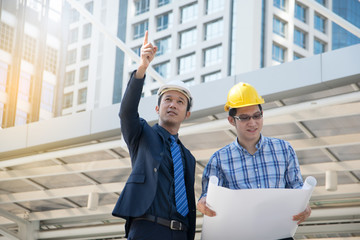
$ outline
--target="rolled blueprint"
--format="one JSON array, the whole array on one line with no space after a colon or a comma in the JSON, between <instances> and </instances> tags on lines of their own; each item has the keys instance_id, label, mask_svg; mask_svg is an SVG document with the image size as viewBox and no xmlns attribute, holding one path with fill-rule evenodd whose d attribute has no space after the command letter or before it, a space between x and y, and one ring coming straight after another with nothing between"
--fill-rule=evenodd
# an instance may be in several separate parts
<instances>
[{"instance_id":1,"label":"rolled blueprint","mask_svg":"<svg viewBox=\"0 0 360 240\"><path fill-rule=\"evenodd\" d=\"M202 240L216 240L220 239L235 240L241 239L252 240L271 240L285 238L294 236L297 229L297 222L292 220L293 216L303 211L306 207L317 182L315 178L310 176L306 178L302 189L242 189L234 190L218 186L218 178L212 175L209 180L209 185L207 195L207 205L216 212L216 216L212 217L204 216L202 234Z\"/></svg>"}]
</instances>

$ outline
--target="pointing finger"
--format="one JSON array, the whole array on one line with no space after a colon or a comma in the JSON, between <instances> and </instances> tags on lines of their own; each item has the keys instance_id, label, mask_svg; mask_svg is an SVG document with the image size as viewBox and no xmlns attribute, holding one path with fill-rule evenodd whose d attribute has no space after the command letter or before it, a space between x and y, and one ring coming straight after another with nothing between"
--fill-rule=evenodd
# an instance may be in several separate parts
<instances>
[{"instance_id":1,"label":"pointing finger","mask_svg":"<svg viewBox=\"0 0 360 240\"><path fill-rule=\"evenodd\" d=\"M148 31L146 31L144 37L143 45L146 45L148 42Z\"/></svg>"}]
</instances>

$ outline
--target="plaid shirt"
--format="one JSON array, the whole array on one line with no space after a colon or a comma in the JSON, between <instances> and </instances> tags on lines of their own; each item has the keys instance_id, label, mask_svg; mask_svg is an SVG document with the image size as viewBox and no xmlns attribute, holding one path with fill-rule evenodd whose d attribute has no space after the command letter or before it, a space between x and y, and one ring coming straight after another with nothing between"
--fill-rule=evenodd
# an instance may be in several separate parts
<instances>
[{"instance_id":1,"label":"plaid shirt","mask_svg":"<svg viewBox=\"0 0 360 240\"><path fill-rule=\"evenodd\" d=\"M302 188L303 182L298 161L294 150L288 142L280 139L266 137L262 136L256 146L257 150L253 156L237 142L237 140L219 150L213 154L204 170L202 181L202 193L201 197L206 196L209 178L214 175L218 177L220 186L232 189L276 188Z\"/></svg>"}]
</instances>

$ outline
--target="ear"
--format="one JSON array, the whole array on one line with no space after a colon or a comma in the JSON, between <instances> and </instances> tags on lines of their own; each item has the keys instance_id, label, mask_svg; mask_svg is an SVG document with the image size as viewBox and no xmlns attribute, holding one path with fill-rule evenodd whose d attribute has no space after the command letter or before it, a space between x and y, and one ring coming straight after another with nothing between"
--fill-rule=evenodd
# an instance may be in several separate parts
<instances>
[{"instance_id":1,"label":"ear","mask_svg":"<svg viewBox=\"0 0 360 240\"><path fill-rule=\"evenodd\" d=\"M185 119L184 120L189 118L191 114L191 112L189 111L187 111L185 117Z\"/></svg>"},{"instance_id":2,"label":"ear","mask_svg":"<svg viewBox=\"0 0 360 240\"><path fill-rule=\"evenodd\" d=\"M228 116L228 120L231 125L236 126L235 120L232 116Z\"/></svg>"},{"instance_id":3,"label":"ear","mask_svg":"<svg viewBox=\"0 0 360 240\"><path fill-rule=\"evenodd\" d=\"M159 106L156 106L155 109L156 113L159 114Z\"/></svg>"}]
</instances>

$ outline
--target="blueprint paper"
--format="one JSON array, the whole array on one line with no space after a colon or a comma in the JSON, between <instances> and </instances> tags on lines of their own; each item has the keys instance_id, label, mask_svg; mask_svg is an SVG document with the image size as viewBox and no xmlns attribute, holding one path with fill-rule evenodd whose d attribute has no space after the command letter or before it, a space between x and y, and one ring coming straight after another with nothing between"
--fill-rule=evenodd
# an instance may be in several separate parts
<instances>
[{"instance_id":1,"label":"blueprint paper","mask_svg":"<svg viewBox=\"0 0 360 240\"><path fill-rule=\"evenodd\" d=\"M302 189L244 189L234 190L217 186L218 181L217 177L213 176L210 178L207 196L207 204L218 214L214 217L204 216L202 235L202 240L216 240L220 239L235 240L241 239L248 240L272 240L294 236L297 228L297 222L292 220L293 216L305 210L315 186L317 180L313 177L306 178Z\"/></svg>"}]
</instances>

